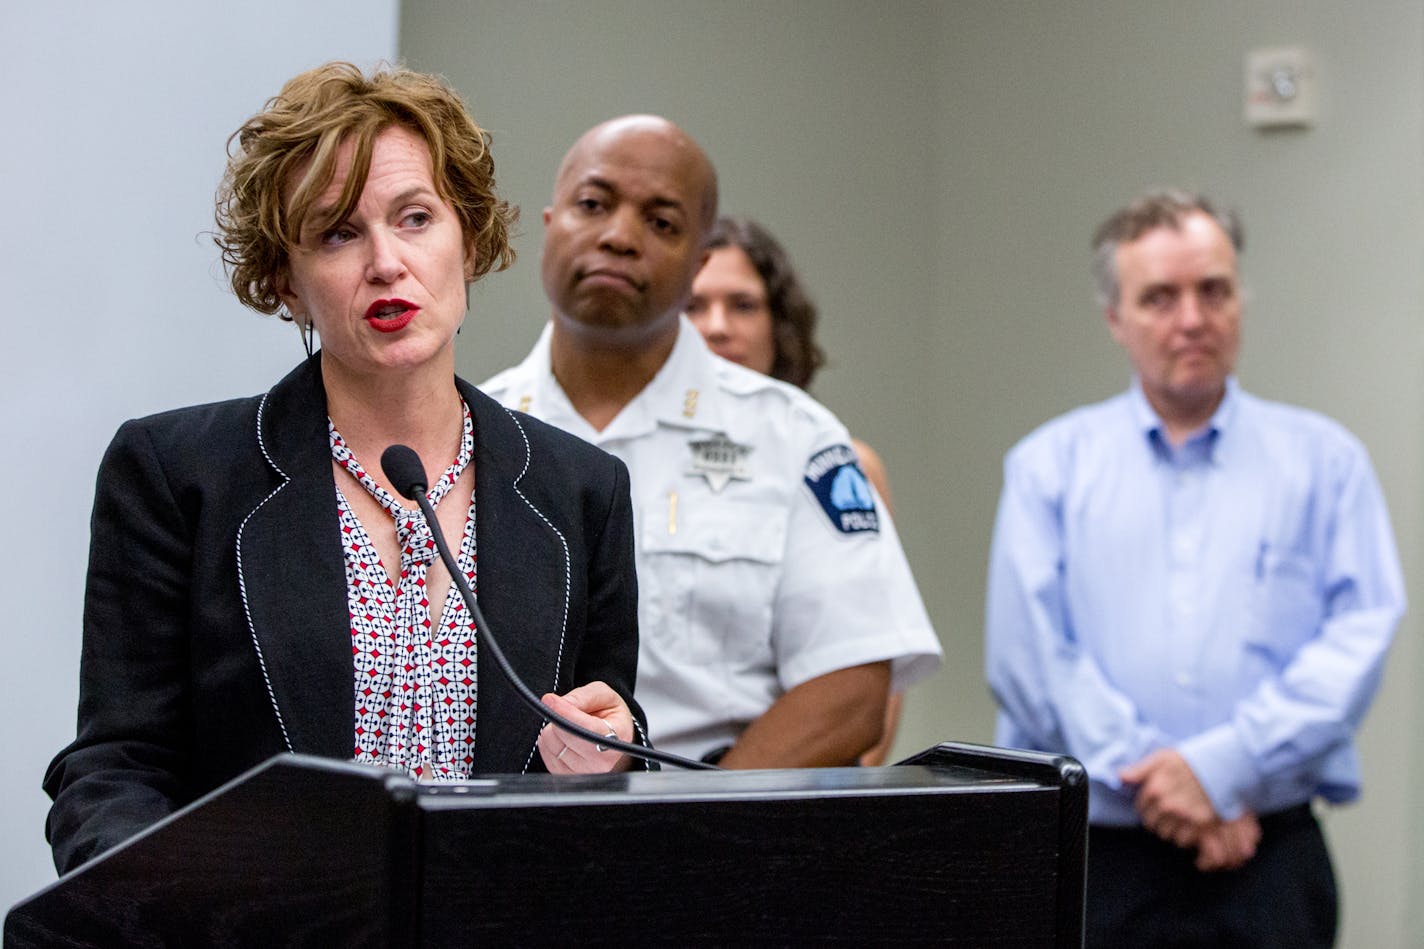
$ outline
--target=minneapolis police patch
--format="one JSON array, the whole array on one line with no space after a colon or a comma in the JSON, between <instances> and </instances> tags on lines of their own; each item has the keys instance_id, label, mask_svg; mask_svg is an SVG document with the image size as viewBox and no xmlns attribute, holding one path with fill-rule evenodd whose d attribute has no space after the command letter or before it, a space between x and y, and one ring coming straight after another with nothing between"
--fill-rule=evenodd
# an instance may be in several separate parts
<instances>
[{"instance_id":1,"label":"minneapolis police patch","mask_svg":"<svg viewBox=\"0 0 1424 949\"><path fill-rule=\"evenodd\" d=\"M834 445L815 454L807 464L804 480L837 530L847 534L866 531L879 532L879 522L871 489L859 466L858 460L852 448L846 445Z\"/></svg>"}]
</instances>

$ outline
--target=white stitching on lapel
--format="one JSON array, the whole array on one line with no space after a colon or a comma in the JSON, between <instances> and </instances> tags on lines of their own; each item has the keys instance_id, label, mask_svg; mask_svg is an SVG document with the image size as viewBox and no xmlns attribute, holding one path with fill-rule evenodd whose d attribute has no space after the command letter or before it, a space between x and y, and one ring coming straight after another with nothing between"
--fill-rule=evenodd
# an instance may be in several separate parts
<instances>
[{"instance_id":1,"label":"white stitching on lapel","mask_svg":"<svg viewBox=\"0 0 1424 949\"><path fill-rule=\"evenodd\" d=\"M554 672L554 679L556 688L558 672L562 662L562 654L565 642L571 595L571 558L567 541L563 534L523 493L519 488L519 483L529 470L532 459L532 450L524 429L515 412L505 407L506 412L514 423L520 434L525 448L525 460L524 467L515 478L512 487L521 500L554 532L559 539L563 550L564 568L564 606ZM537 739L529 752L522 770L527 771L538 745Z\"/></svg>"},{"instance_id":2,"label":"white stitching on lapel","mask_svg":"<svg viewBox=\"0 0 1424 949\"><path fill-rule=\"evenodd\" d=\"M263 395L258 407L256 421L257 437L259 449L270 466L283 478L283 482L265 497L244 518L238 528L236 542L236 556L239 587L245 616L264 682L288 752L295 753L269 675L265 658L256 633L249 605L243 569L242 546L243 533L248 522L260 509L289 483L291 479L271 458L264 443L262 424L269 393Z\"/></svg>"}]
</instances>

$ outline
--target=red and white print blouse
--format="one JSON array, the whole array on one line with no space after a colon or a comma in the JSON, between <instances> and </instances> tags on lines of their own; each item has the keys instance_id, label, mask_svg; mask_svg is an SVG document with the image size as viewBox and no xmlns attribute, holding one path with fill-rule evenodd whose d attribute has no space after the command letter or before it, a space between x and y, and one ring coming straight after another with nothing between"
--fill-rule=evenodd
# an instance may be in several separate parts
<instances>
[{"instance_id":1,"label":"red and white print blouse","mask_svg":"<svg viewBox=\"0 0 1424 949\"><path fill-rule=\"evenodd\" d=\"M421 780L458 780L470 777L476 732L477 658L475 626L455 584L451 583L436 625L425 592L427 568L438 554L423 513L417 507L405 508L366 473L329 420L332 457L393 517L401 547L399 582L394 586L367 532L337 486L338 513L343 537L355 686L354 761L398 768ZM472 460L473 424L468 406L464 406L463 433L458 457L426 495L433 507L438 505ZM474 590L476 578L475 500L473 491L456 562Z\"/></svg>"}]
</instances>

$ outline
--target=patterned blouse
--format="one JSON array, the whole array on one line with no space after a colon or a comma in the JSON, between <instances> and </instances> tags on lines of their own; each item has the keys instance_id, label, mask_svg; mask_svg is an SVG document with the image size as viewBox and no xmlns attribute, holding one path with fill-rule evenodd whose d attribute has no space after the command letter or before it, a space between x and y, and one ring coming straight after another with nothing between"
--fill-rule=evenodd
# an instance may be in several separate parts
<instances>
[{"instance_id":1,"label":"patterned blouse","mask_svg":"<svg viewBox=\"0 0 1424 949\"><path fill-rule=\"evenodd\" d=\"M337 485L338 510L343 538L351 629L355 695L354 761L400 768L415 778L432 781L461 780L471 775L476 729L477 659L475 626L453 580L436 624L425 591L428 565L439 556L424 516L418 507L404 508L366 473L329 420L332 457L393 517L402 549L398 584L393 585L374 545ZM432 505L437 507L472 460L474 426L468 406L463 406L463 433L458 457L426 495ZM475 502L473 491L456 562L474 590L476 578Z\"/></svg>"}]
</instances>

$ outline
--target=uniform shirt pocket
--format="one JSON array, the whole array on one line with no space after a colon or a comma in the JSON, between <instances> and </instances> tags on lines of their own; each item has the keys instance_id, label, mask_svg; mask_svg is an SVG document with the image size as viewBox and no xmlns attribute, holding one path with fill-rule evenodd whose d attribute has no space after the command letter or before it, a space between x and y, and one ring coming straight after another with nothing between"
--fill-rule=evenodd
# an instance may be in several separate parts
<instances>
[{"instance_id":1,"label":"uniform shirt pocket","mask_svg":"<svg viewBox=\"0 0 1424 949\"><path fill-rule=\"evenodd\" d=\"M786 542L788 514L782 505L703 497L684 500L675 512L663 507L642 511L640 591L648 618L643 632L676 658L698 662L729 660L739 664L771 660L770 644L774 603Z\"/></svg>"}]
</instances>

